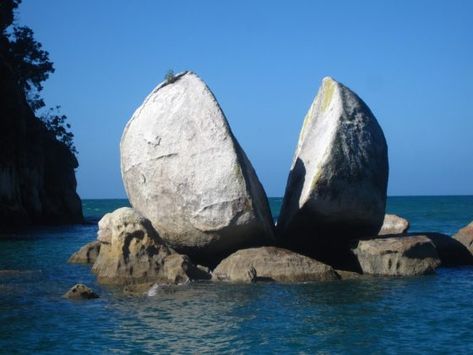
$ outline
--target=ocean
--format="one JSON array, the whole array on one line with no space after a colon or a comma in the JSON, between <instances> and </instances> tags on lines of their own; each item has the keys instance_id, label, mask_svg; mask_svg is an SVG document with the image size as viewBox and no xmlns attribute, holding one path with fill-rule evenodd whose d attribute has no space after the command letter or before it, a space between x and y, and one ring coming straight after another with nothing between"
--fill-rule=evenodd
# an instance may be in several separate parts
<instances>
[{"instance_id":1,"label":"ocean","mask_svg":"<svg viewBox=\"0 0 473 355\"><path fill-rule=\"evenodd\" d=\"M154 297L133 297L124 295L115 289L98 286L88 266L67 264L67 260L72 253L96 237L97 221L107 212L128 204L128 200L83 200L86 225L32 228L12 234L0 235L0 353L7 353L141 353L318 353L323 354L360 353L406 354L411 353L473 353L473 267L440 268L435 275L403 278L382 278L298 284L264 283L245 285L198 282L183 286L160 288ZM473 196L426 197L389 197L387 211L409 219L412 232L433 231L452 234L473 220ZM61 297L70 287L79 282L87 284L100 294L100 299L87 301L70 301ZM271 198L270 203L274 217L278 215L281 198Z\"/></svg>"}]
</instances>

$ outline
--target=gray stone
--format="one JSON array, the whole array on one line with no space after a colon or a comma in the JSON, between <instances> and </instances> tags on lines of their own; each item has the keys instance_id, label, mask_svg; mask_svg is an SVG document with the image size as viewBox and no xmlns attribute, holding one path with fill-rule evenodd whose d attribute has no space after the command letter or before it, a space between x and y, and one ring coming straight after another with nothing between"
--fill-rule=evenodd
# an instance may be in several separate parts
<instances>
[{"instance_id":1,"label":"gray stone","mask_svg":"<svg viewBox=\"0 0 473 355\"><path fill-rule=\"evenodd\" d=\"M92 299L99 298L99 296L91 289L85 285L83 284L76 284L62 296L69 299Z\"/></svg>"},{"instance_id":2,"label":"gray stone","mask_svg":"<svg viewBox=\"0 0 473 355\"><path fill-rule=\"evenodd\" d=\"M101 241L96 240L86 244L82 247L69 258L68 263L74 263L93 264L96 260L100 251Z\"/></svg>"},{"instance_id":3,"label":"gray stone","mask_svg":"<svg viewBox=\"0 0 473 355\"><path fill-rule=\"evenodd\" d=\"M407 233L409 228L409 224L408 220L396 215L392 214L386 214L384 218L383 224L380 231L379 231L378 235L390 235L403 234Z\"/></svg>"},{"instance_id":4,"label":"gray stone","mask_svg":"<svg viewBox=\"0 0 473 355\"><path fill-rule=\"evenodd\" d=\"M388 161L386 141L380 125L366 104L351 90L331 78L326 77L305 118L296 149L277 226L280 236L287 247L311 254L316 254L320 243L338 243L369 235L376 235L380 229L384 218L388 175Z\"/></svg>"},{"instance_id":5,"label":"gray stone","mask_svg":"<svg viewBox=\"0 0 473 355\"><path fill-rule=\"evenodd\" d=\"M185 72L176 76L174 82L164 82L154 89L137 110L126 126L120 143L122 177L130 201L133 207L149 219L164 240L177 251L189 255L194 261L206 264L218 262L222 257L240 248L264 244L273 238L273 224L266 195L249 160L235 138L219 105L211 91L198 76L190 72Z\"/></svg>"},{"instance_id":6,"label":"gray stone","mask_svg":"<svg viewBox=\"0 0 473 355\"><path fill-rule=\"evenodd\" d=\"M426 236L398 236L396 237L376 237L372 239L359 240L353 251L358 260L361 269L364 274L392 276L409 276L426 274L431 273L440 265L440 262L437 251L433 243Z\"/></svg>"},{"instance_id":7,"label":"gray stone","mask_svg":"<svg viewBox=\"0 0 473 355\"><path fill-rule=\"evenodd\" d=\"M105 284L123 285L153 283L172 284L185 283L202 275L203 271L194 266L187 256L178 254L173 250L166 246L153 227L150 221L131 208L124 207L106 215L99 223L98 239L101 243L100 253L92 269L97 275L98 281Z\"/></svg>"},{"instance_id":8,"label":"gray stone","mask_svg":"<svg viewBox=\"0 0 473 355\"><path fill-rule=\"evenodd\" d=\"M313 259L282 248L272 247L260 247L240 250L223 260L212 273L214 281L251 282L258 280L289 282L322 281L329 280L337 280L338 276L332 267L324 264Z\"/></svg>"}]
</instances>

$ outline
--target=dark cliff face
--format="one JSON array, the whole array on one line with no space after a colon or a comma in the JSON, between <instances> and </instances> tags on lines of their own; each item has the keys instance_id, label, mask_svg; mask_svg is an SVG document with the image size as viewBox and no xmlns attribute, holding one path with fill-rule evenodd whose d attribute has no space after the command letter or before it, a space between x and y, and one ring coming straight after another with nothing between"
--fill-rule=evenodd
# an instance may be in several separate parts
<instances>
[{"instance_id":1,"label":"dark cliff face","mask_svg":"<svg viewBox=\"0 0 473 355\"><path fill-rule=\"evenodd\" d=\"M17 84L11 70L0 57L0 230L13 226L21 226L35 224L56 224L79 223L83 221L81 201L76 192L75 168L79 167L75 157L64 144L56 140L40 120L36 118L27 103L24 94Z\"/></svg>"}]
</instances>

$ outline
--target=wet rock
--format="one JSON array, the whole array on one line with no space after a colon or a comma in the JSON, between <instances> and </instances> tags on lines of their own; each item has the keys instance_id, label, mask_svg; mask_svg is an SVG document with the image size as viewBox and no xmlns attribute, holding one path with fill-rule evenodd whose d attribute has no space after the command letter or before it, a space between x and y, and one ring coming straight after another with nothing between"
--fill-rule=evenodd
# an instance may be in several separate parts
<instances>
[{"instance_id":1,"label":"wet rock","mask_svg":"<svg viewBox=\"0 0 473 355\"><path fill-rule=\"evenodd\" d=\"M384 218L383 224L380 231L377 235L392 235L403 234L407 233L409 228L409 224L408 220L396 215L392 214L386 214Z\"/></svg>"},{"instance_id":2,"label":"wet rock","mask_svg":"<svg viewBox=\"0 0 473 355\"><path fill-rule=\"evenodd\" d=\"M192 279L199 277L203 272L195 267L187 256L178 254L167 246L155 230L150 221L131 208L121 208L105 216L99 223L98 239L101 243L100 253L92 269L97 275L98 281L105 284L115 284L120 285L154 283L173 284L187 282Z\"/></svg>"},{"instance_id":3,"label":"wet rock","mask_svg":"<svg viewBox=\"0 0 473 355\"><path fill-rule=\"evenodd\" d=\"M75 284L70 290L65 293L63 297L70 299L92 299L99 298L99 296L91 289L85 285L83 284Z\"/></svg>"},{"instance_id":4,"label":"wet rock","mask_svg":"<svg viewBox=\"0 0 473 355\"><path fill-rule=\"evenodd\" d=\"M288 180L280 215L277 226L279 236L286 247L320 258L321 245L332 244L337 246L347 241L369 235L376 235L382 226L385 210L388 175L388 162L387 147L383 131L367 105L351 90L327 76L323 81L322 85L304 120Z\"/></svg>"},{"instance_id":5,"label":"wet rock","mask_svg":"<svg viewBox=\"0 0 473 355\"><path fill-rule=\"evenodd\" d=\"M368 276L357 272L344 270L338 270L337 268L336 272L340 279L343 280L356 280L365 278Z\"/></svg>"},{"instance_id":6,"label":"wet rock","mask_svg":"<svg viewBox=\"0 0 473 355\"><path fill-rule=\"evenodd\" d=\"M258 280L289 282L337 280L338 276L333 268L329 266L310 258L285 249L274 247L260 247L240 250L229 256L220 263L213 272L213 281L220 281L245 282L251 282Z\"/></svg>"},{"instance_id":7,"label":"wet rock","mask_svg":"<svg viewBox=\"0 0 473 355\"><path fill-rule=\"evenodd\" d=\"M195 261L207 265L218 263L223 257L240 248L261 245L273 238L273 224L266 195L249 160L232 133L226 118L212 92L198 76L190 72L185 72L176 76L173 81L167 81L156 87L136 111L126 126L120 144L122 176L129 200L134 208L148 218L165 241L178 252L188 255Z\"/></svg>"},{"instance_id":8,"label":"wet rock","mask_svg":"<svg viewBox=\"0 0 473 355\"><path fill-rule=\"evenodd\" d=\"M392 276L409 276L426 274L431 273L440 265L440 260L436 249L433 243L425 236L412 236L408 237L402 236L396 237L379 237L371 239L359 240L353 251L358 260L361 269L364 274Z\"/></svg>"},{"instance_id":9,"label":"wet rock","mask_svg":"<svg viewBox=\"0 0 473 355\"><path fill-rule=\"evenodd\" d=\"M96 240L86 244L82 247L69 258L68 263L74 263L93 264L96 260L100 251L101 241Z\"/></svg>"}]
</instances>

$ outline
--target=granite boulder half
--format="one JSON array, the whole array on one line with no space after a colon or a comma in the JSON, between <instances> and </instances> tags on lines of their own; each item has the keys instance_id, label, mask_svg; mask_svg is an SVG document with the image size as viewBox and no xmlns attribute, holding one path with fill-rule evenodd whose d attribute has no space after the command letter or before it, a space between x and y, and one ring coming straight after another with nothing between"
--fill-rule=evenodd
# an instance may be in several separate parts
<instances>
[{"instance_id":1,"label":"granite boulder half","mask_svg":"<svg viewBox=\"0 0 473 355\"><path fill-rule=\"evenodd\" d=\"M184 72L164 82L154 89L137 110L126 126L120 143L122 176L128 197L132 206L150 220L162 238L175 250L188 255L197 262L213 266L224 257L241 248L263 245L274 239L273 223L266 195L249 160L234 136L216 99L205 83L193 72Z\"/></svg>"},{"instance_id":2,"label":"granite boulder half","mask_svg":"<svg viewBox=\"0 0 473 355\"><path fill-rule=\"evenodd\" d=\"M386 195L388 176L388 158L386 141L382 130L375 117L366 104L351 90L331 78L326 77L304 120L288 180L277 228L283 245L287 247L324 260L323 247L328 244L338 246L354 239L365 236L376 235L382 226L385 213Z\"/></svg>"}]
</instances>

